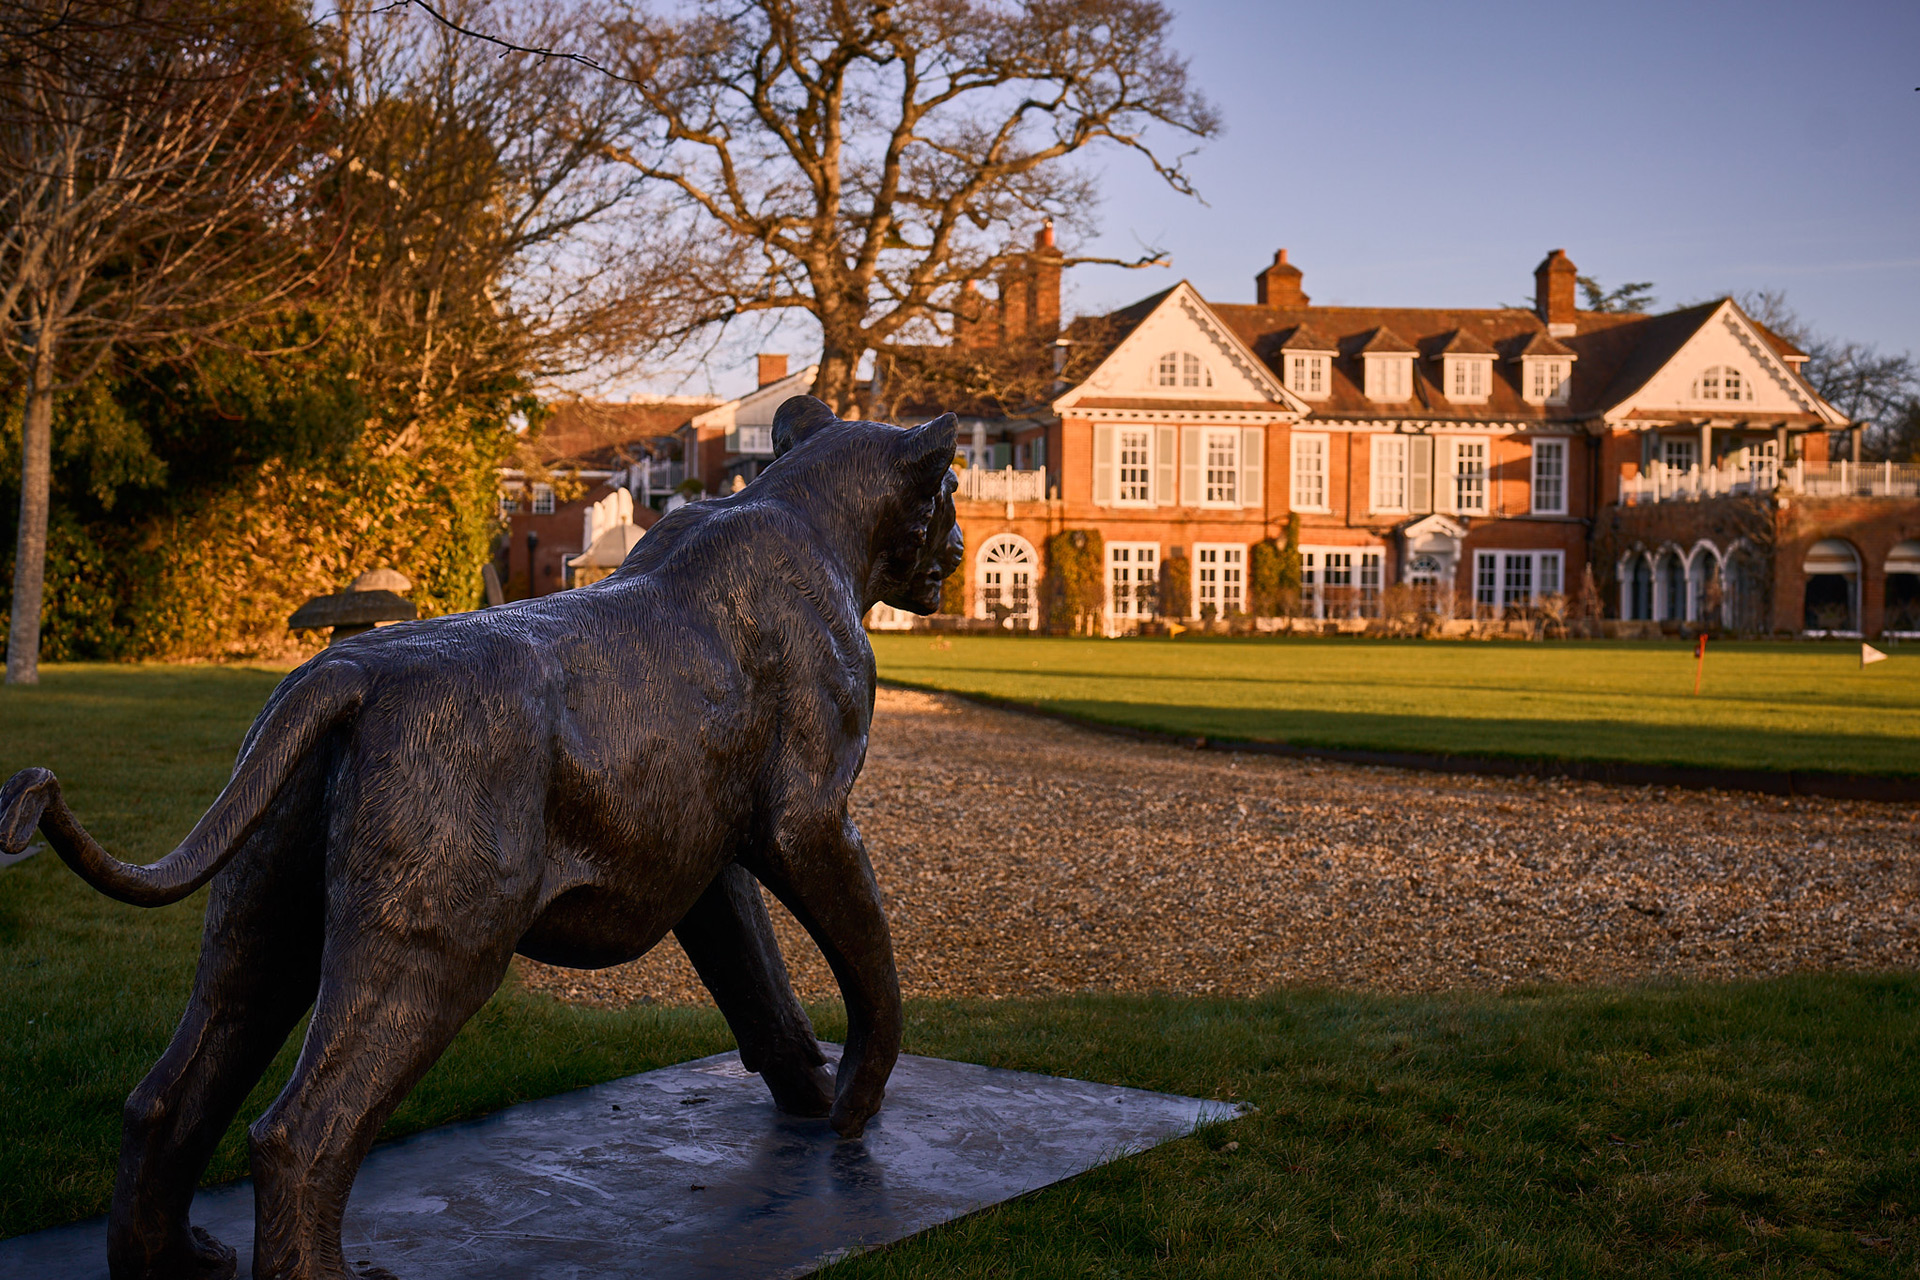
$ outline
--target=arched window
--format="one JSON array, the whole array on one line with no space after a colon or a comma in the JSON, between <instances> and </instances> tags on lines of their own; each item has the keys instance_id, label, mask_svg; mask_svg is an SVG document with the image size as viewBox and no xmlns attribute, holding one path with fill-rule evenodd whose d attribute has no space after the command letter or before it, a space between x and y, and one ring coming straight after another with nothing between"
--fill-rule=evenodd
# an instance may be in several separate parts
<instances>
[{"instance_id":1,"label":"arched window","mask_svg":"<svg viewBox=\"0 0 1920 1280\"><path fill-rule=\"evenodd\" d=\"M1161 356L1157 365L1157 385L1164 387L1210 387L1214 385L1210 371L1198 357L1188 352L1168 352Z\"/></svg>"},{"instance_id":2,"label":"arched window","mask_svg":"<svg viewBox=\"0 0 1920 1280\"><path fill-rule=\"evenodd\" d=\"M1920 634L1920 540L1908 540L1895 545L1885 563L1885 615L1883 621L1883 633L1910 635Z\"/></svg>"},{"instance_id":3,"label":"arched window","mask_svg":"<svg viewBox=\"0 0 1920 1280\"><path fill-rule=\"evenodd\" d=\"M1001 534L990 538L983 544L976 558L978 590L977 605L979 617L995 620L1008 630L1030 630L1037 624L1037 602L1036 598L1037 560L1032 546L1026 539L1013 534Z\"/></svg>"},{"instance_id":4,"label":"arched window","mask_svg":"<svg viewBox=\"0 0 1920 1280\"><path fill-rule=\"evenodd\" d=\"M1811 546L1803 563L1805 582L1803 624L1809 632L1852 634L1859 632L1859 556L1852 544L1843 539L1821 539Z\"/></svg>"},{"instance_id":5,"label":"arched window","mask_svg":"<svg viewBox=\"0 0 1920 1280\"><path fill-rule=\"evenodd\" d=\"M1740 370L1727 366L1716 366L1705 370L1693 384L1692 397L1697 400L1724 401L1752 400L1752 392Z\"/></svg>"}]
</instances>

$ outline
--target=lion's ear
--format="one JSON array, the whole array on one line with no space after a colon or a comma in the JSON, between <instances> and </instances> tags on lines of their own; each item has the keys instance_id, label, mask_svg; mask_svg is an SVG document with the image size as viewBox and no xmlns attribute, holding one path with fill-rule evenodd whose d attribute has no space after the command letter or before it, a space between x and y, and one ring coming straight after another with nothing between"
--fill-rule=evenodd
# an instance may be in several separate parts
<instances>
[{"instance_id":1,"label":"lion's ear","mask_svg":"<svg viewBox=\"0 0 1920 1280\"><path fill-rule=\"evenodd\" d=\"M781 456L822 427L837 424L840 420L825 403L809 395L797 395L783 402L775 411L771 432L775 457Z\"/></svg>"},{"instance_id":2,"label":"lion's ear","mask_svg":"<svg viewBox=\"0 0 1920 1280\"><path fill-rule=\"evenodd\" d=\"M957 418L953 413L948 413L903 433L900 450L903 459L902 466L916 489L930 489L938 485L956 460Z\"/></svg>"}]
</instances>

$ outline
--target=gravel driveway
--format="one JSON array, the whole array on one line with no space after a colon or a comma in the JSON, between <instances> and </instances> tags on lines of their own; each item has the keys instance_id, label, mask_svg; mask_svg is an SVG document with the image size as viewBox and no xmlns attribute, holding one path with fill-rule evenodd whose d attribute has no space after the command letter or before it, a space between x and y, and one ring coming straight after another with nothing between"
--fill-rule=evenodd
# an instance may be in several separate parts
<instances>
[{"instance_id":1,"label":"gravel driveway","mask_svg":"<svg viewBox=\"0 0 1920 1280\"><path fill-rule=\"evenodd\" d=\"M906 995L1000 996L1092 990L1251 994L1285 982L1415 990L1531 981L1616 982L1657 976L1735 978L1801 970L1914 968L1920 957L1920 809L1905 806L1443 775L1202 751L1126 740L940 696L882 689L855 810L888 904ZM604 1004L705 1002L706 995L671 937L640 962L587 973L521 962L528 984L568 999ZM830 973L804 935L776 905L774 915L803 998L836 996Z\"/></svg>"}]
</instances>

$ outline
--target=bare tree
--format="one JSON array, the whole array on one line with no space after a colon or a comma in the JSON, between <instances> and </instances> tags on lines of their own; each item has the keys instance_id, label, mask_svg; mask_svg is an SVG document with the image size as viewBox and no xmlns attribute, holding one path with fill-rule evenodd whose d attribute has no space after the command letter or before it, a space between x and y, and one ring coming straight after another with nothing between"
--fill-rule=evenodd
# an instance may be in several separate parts
<instances>
[{"instance_id":1,"label":"bare tree","mask_svg":"<svg viewBox=\"0 0 1920 1280\"><path fill-rule=\"evenodd\" d=\"M378 449L391 453L417 448L428 420L464 398L512 383L537 387L629 365L657 347L660 333L684 323L683 278L672 237L655 232L644 247L626 229L656 221L644 201L646 179L610 154L615 138L632 135L636 107L625 87L583 62L551 54L579 40L582 11L554 4L488 5L481 0L430 9L437 23L385 4L341 10L341 135L332 174L349 245L355 368L382 398L375 408ZM461 32L481 23L496 39L479 42Z\"/></svg>"},{"instance_id":2,"label":"bare tree","mask_svg":"<svg viewBox=\"0 0 1920 1280\"><path fill-rule=\"evenodd\" d=\"M1789 305L1784 291L1762 290L1741 294L1736 300L1748 315L1807 354L1801 373L1818 394L1847 416L1850 423L1865 425L1867 446L1881 456L1903 455L1914 447L1909 424L1920 416L1920 366L1911 353L1885 353L1870 344L1835 339L1814 331Z\"/></svg>"},{"instance_id":3,"label":"bare tree","mask_svg":"<svg viewBox=\"0 0 1920 1280\"><path fill-rule=\"evenodd\" d=\"M1172 15L1152 0L834 0L697 0L663 15L635 11L607 27L608 66L650 110L615 152L637 172L680 193L688 221L711 245L701 269L687 273L692 323L722 323L746 313L785 309L809 311L820 325L823 350L816 393L845 412L852 405L855 371L865 353L916 329L943 332L974 282L990 279L1045 219L1083 230L1096 199L1093 183L1075 161L1102 143L1135 154L1177 191L1193 192L1180 158L1157 149L1151 131L1204 139L1219 130L1216 115L1189 83L1185 63L1166 44ZM1140 265L1160 259L1151 252L1133 260L1063 256L1060 263L1101 262Z\"/></svg>"},{"instance_id":4,"label":"bare tree","mask_svg":"<svg viewBox=\"0 0 1920 1280\"><path fill-rule=\"evenodd\" d=\"M55 395L85 384L119 348L189 338L229 323L291 287L290 256L272 253L277 223L291 215L283 186L314 111L302 52L307 27L292 11L265 4L246 9L138 0L16 0L3 30L5 77L0 80L0 354L20 371L25 386L21 498L7 658L8 683L37 682Z\"/></svg>"}]
</instances>

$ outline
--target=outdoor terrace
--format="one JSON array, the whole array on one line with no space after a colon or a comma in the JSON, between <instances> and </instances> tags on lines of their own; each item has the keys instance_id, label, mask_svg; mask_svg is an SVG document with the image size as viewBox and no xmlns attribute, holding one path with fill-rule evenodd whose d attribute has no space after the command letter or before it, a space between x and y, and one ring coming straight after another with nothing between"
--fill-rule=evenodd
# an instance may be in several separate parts
<instances>
[{"instance_id":1,"label":"outdoor terrace","mask_svg":"<svg viewBox=\"0 0 1920 1280\"><path fill-rule=\"evenodd\" d=\"M1856 464L1845 460L1834 462L1796 462L1785 465L1670 468L1656 460L1643 475L1622 475L1619 500L1622 505L1698 500L1719 496L1781 492L1817 497L1920 498L1920 465L1888 462Z\"/></svg>"}]
</instances>

